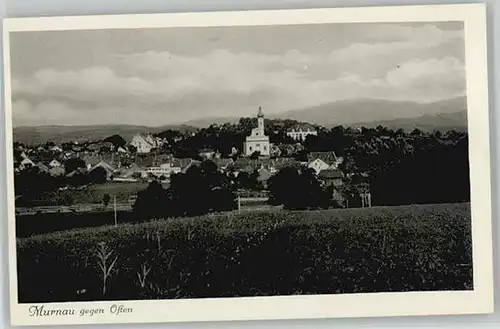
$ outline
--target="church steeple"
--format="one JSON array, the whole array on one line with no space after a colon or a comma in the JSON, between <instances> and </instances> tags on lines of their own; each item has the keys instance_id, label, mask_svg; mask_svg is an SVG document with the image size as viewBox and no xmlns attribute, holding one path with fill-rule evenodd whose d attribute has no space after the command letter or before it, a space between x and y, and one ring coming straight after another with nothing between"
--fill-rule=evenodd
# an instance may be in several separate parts
<instances>
[{"instance_id":1,"label":"church steeple","mask_svg":"<svg viewBox=\"0 0 500 329\"><path fill-rule=\"evenodd\" d=\"M262 112L262 108L263 107L259 106L259 109L257 117L262 118L260 117L264 117L263 113Z\"/></svg>"},{"instance_id":2,"label":"church steeple","mask_svg":"<svg viewBox=\"0 0 500 329\"><path fill-rule=\"evenodd\" d=\"M264 115L263 115L261 106L259 106L259 109L257 117L258 124L258 128L260 131L261 135L265 134L264 133Z\"/></svg>"}]
</instances>

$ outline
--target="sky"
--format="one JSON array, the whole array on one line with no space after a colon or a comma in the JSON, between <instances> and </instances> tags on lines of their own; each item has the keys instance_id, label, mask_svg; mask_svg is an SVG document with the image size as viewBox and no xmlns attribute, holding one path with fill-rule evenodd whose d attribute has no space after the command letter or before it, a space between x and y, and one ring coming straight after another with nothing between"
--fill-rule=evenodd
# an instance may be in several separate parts
<instances>
[{"instance_id":1,"label":"sky","mask_svg":"<svg viewBox=\"0 0 500 329\"><path fill-rule=\"evenodd\" d=\"M154 126L179 123L205 117L254 116L261 105L265 114L273 114L325 104L340 100L365 98L422 102L438 101L465 95L465 48L462 22L443 22L439 23L371 24L358 23L274 26L188 28L161 28L151 29L15 32L11 34L11 74L13 126L48 125L126 124Z\"/></svg>"}]
</instances>

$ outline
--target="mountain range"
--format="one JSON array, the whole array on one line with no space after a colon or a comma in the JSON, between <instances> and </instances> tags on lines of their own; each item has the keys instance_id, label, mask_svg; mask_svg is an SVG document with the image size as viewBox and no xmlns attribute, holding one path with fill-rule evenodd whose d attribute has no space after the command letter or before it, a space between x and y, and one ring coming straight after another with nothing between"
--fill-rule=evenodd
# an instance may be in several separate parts
<instances>
[{"instance_id":1,"label":"mountain range","mask_svg":"<svg viewBox=\"0 0 500 329\"><path fill-rule=\"evenodd\" d=\"M289 119L324 126L328 128L339 125L355 127L375 127L379 125L394 129L412 130L417 128L423 131L432 131L433 129L467 131L467 109L465 96L456 98L432 103L421 103L402 101L393 101L373 99L365 99L338 101L313 107L289 111L265 116L270 119ZM237 123L240 117L203 117L199 119L193 120L176 124L152 127L146 126L118 125L76 126L53 126L19 127L14 128L14 141L26 143L39 143L49 141L60 142L79 140L99 140L118 133L126 140L130 141L136 133L157 133L169 129L184 131L194 131L199 128L207 127L212 124Z\"/></svg>"},{"instance_id":2,"label":"mountain range","mask_svg":"<svg viewBox=\"0 0 500 329\"><path fill-rule=\"evenodd\" d=\"M282 119L293 119L299 121L305 121L313 124L326 125L358 125L359 123L380 122L387 122L395 120L412 120L423 117L430 118L435 116L439 117L446 114L462 112L466 110L466 97L459 97L451 99L430 103L421 103L405 101L392 101L376 99L368 99L346 100L329 103L313 107L285 112L279 115Z\"/></svg>"},{"instance_id":3,"label":"mountain range","mask_svg":"<svg viewBox=\"0 0 500 329\"><path fill-rule=\"evenodd\" d=\"M404 101L393 101L374 99L365 99L338 101L313 107L283 112L278 114L266 115L268 119L289 119L324 126L328 128L340 125L355 127L363 126L368 128L375 127L379 125L394 129L412 130L416 128L425 131L431 131L435 129L454 129L462 132L467 129L467 108L465 96L431 103L420 103ZM240 117L204 117L199 119L184 122L185 125L204 128L212 124L237 123Z\"/></svg>"}]
</instances>

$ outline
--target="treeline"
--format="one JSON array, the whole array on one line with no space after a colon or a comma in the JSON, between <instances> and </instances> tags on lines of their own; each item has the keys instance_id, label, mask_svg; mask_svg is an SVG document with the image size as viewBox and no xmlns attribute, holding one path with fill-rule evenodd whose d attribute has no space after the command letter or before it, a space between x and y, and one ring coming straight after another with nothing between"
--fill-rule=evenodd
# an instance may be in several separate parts
<instances>
[{"instance_id":1,"label":"treeline","mask_svg":"<svg viewBox=\"0 0 500 329\"><path fill-rule=\"evenodd\" d=\"M151 182L147 188L139 193L133 208L140 218L144 219L201 215L213 212L229 211L237 209L237 190L241 188L257 190L263 188L252 174L241 174L236 177L231 173L224 174L220 172L212 161L206 160L199 165L190 167L185 173L172 174L170 186L166 189L157 181ZM290 166L283 169L269 179L269 204L274 205L279 205L288 210L299 210L335 207L341 206L332 199L332 189L323 187L315 175L313 170L302 166Z\"/></svg>"},{"instance_id":2,"label":"treeline","mask_svg":"<svg viewBox=\"0 0 500 329\"><path fill-rule=\"evenodd\" d=\"M74 165L78 166L74 170L70 171L71 175L67 176L68 175L53 176L49 173L41 170L36 166L28 168L19 172L14 174L14 188L16 196L16 206L35 206L39 202L43 202L44 197L50 193L56 192L61 188L75 188L92 184L101 184L107 181L107 172L102 168L97 168L89 172L85 171L79 164L76 158L64 164L67 170L72 169ZM74 202L69 196L65 196L60 202L60 204L66 205L70 205Z\"/></svg>"},{"instance_id":3,"label":"treeline","mask_svg":"<svg viewBox=\"0 0 500 329\"><path fill-rule=\"evenodd\" d=\"M316 125L317 136L309 135L305 141L298 142L286 136L286 130L298 122L291 120L266 120L266 131L271 141L280 151L278 156L291 156L300 161L307 161L310 152L321 152L334 151L336 155L345 158L340 168L346 175L345 183L341 192L348 197L370 190L372 198L372 205L386 205L453 202L464 202L470 200L470 184L468 160L468 133L452 131L443 132L437 131L426 133L417 129L409 132L402 129L394 130L381 126L374 128L355 128L339 126L328 129ZM179 140L171 151L181 156L198 156L197 150L207 148L220 151L223 156L230 156L232 147L241 149L245 138L256 124L256 119L242 117L237 124L214 125Z\"/></svg>"},{"instance_id":4,"label":"treeline","mask_svg":"<svg viewBox=\"0 0 500 329\"><path fill-rule=\"evenodd\" d=\"M170 185L166 190L158 181L152 181L146 189L138 193L136 201L133 208L140 218L145 219L202 215L211 212L235 210L237 206L236 199L235 188L228 176L218 171L217 166L211 161L204 161L198 166L192 166L184 173L172 174Z\"/></svg>"},{"instance_id":5,"label":"treeline","mask_svg":"<svg viewBox=\"0 0 500 329\"><path fill-rule=\"evenodd\" d=\"M220 125L215 124L203 129L199 129L197 132L188 134L173 130L169 130L156 134L157 137L165 138L168 142L163 145L164 151L167 151L177 157L184 157L199 158L198 152L203 149L212 149L219 152L222 157L233 157L237 155L232 152L233 148L241 152L242 146L246 138L257 125L257 118L241 118L237 123L227 123ZM281 147L283 152L287 153L287 149L283 145L292 145L298 143L294 140L286 135L286 131L299 122L292 120L275 120L265 119L265 132L269 137L271 143ZM292 155L293 149L290 153L285 155Z\"/></svg>"},{"instance_id":6,"label":"treeline","mask_svg":"<svg viewBox=\"0 0 500 329\"><path fill-rule=\"evenodd\" d=\"M407 133L401 130L394 131L380 127L376 129L364 129L351 145L344 150L345 160L341 166L344 171L351 174L347 182L347 186L354 186L358 183L364 181L369 187L372 197L372 205L392 205L461 202L470 202L470 185L468 147L468 137L467 133L452 131L444 133L438 131L431 133L424 133L418 130Z\"/></svg>"},{"instance_id":7,"label":"treeline","mask_svg":"<svg viewBox=\"0 0 500 329\"><path fill-rule=\"evenodd\" d=\"M344 174L343 184L333 189L347 200L355 199L361 193L370 191L372 205L395 205L470 201L470 187L467 133L453 131L425 133L417 129L410 132L388 129L384 127L357 129L339 126L331 129L317 127L318 136L308 136L304 142L298 142L285 136L287 130L297 122L290 120L266 120L266 128L272 143L285 150L301 161L307 161L311 152L334 152L344 159L339 168ZM155 204L157 196L162 200L159 214L177 215L181 216L228 209L233 209L236 190L241 189L262 190L263 186L257 179L257 173L240 172L238 177L233 173L220 173L212 162L205 162L199 167L194 167L185 174L173 175L170 189L165 190L159 185L154 185L142 194L151 196L141 200L147 205ZM271 177L267 185L271 204L281 204L290 209L301 209L336 206L341 207L347 205L331 201L332 188L325 189L313 173L305 168L288 168ZM197 157L199 149L208 148L221 152L223 156L233 156L232 147L240 149L244 139L255 125L255 119L243 118L236 124L215 125L188 135L169 130L158 135L168 140L166 147L178 157ZM23 194L29 197L67 185L77 186L105 180L105 173L101 170L93 171L93 175L76 172L72 177L51 177L34 169L16 175L16 194ZM71 159L64 163L66 174L84 166L83 160ZM119 136L114 136L112 140L119 143ZM349 202L350 207L356 206L356 202ZM148 209L138 204L138 209Z\"/></svg>"}]
</instances>

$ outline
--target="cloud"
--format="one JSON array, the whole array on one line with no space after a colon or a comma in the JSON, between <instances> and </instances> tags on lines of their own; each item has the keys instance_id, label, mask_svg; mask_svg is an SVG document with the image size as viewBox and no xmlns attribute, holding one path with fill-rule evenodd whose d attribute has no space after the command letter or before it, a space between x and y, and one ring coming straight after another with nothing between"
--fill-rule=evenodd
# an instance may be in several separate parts
<instances>
[{"instance_id":1,"label":"cloud","mask_svg":"<svg viewBox=\"0 0 500 329\"><path fill-rule=\"evenodd\" d=\"M14 118L16 122L90 123L164 124L210 116L253 115L257 106L262 105L268 114L351 98L379 98L399 100L430 101L463 95L465 91L464 63L460 55L446 49L463 49L463 36L460 30L443 31L432 25L418 28L400 28L378 27L386 32L379 34L392 41L376 40L372 43L357 42L340 49L319 53L309 53L305 50L292 49L280 54L237 52L219 48L200 55L181 55L166 51L149 51L141 53L114 55L113 64L91 66L79 69L63 70L52 68L41 68L29 76L18 77L12 80ZM377 34L367 32L367 38L377 39Z\"/></svg>"}]
</instances>

